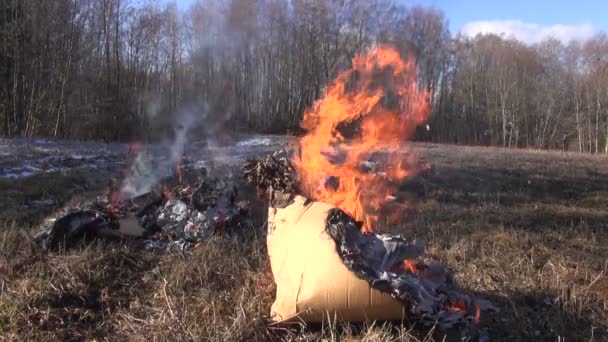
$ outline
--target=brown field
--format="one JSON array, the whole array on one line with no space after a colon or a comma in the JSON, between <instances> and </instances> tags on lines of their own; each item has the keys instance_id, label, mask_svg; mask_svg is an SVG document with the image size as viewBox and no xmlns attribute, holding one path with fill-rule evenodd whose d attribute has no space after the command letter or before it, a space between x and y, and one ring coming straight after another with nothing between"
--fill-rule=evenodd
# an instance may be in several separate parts
<instances>
[{"instance_id":1,"label":"brown field","mask_svg":"<svg viewBox=\"0 0 608 342\"><path fill-rule=\"evenodd\" d=\"M608 341L608 158L567 153L439 145L416 145L416 151L433 167L402 187L416 203L414 215L398 229L408 237L425 240L430 257L448 264L457 274L462 287L492 301L500 307L500 313L483 315L480 325L494 340L573 341ZM23 204L33 199L52 199L57 207L77 196L87 196L104 187L109 176L78 173L67 176L47 175L20 181L0 181L0 219L4 228L0 228L0 336L10 340L102 339L121 340L315 340L390 341L442 340L443 335L411 327L408 323L347 324L335 322L320 326L281 328L268 328L268 315L274 292L263 235L249 234L237 240L213 240L198 248L192 258L153 254L130 248L132 242L99 240L63 252L43 253L30 241L32 228L53 206L24 209ZM255 224L262 226L264 210L259 202Z\"/></svg>"}]
</instances>

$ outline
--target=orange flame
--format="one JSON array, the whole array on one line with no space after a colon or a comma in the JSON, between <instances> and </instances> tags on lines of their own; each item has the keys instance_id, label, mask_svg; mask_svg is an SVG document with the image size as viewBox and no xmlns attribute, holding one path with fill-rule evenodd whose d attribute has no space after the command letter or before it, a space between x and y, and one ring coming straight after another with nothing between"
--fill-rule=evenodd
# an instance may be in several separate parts
<instances>
[{"instance_id":1,"label":"orange flame","mask_svg":"<svg viewBox=\"0 0 608 342\"><path fill-rule=\"evenodd\" d=\"M448 306L449 309L456 312L461 312L465 313L468 312L469 308L467 302L461 299L460 299ZM480 308L478 304L475 304L475 318L476 322L479 322L481 317L481 312Z\"/></svg>"},{"instance_id":2,"label":"orange flame","mask_svg":"<svg viewBox=\"0 0 608 342\"><path fill-rule=\"evenodd\" d=\"M451 304L453 305L449 305L449 307L452 311L461 312L467 312L468 310L467 304L464 300L460 299L453 303Z\"/></svg>"},{"instance_id":3,"label":"orange flame","mask_svg":"<svg viewBox=\"0 0 608 342\"><path fill-rule=\"evenodd\" d=\"M395 183L416 172L413 158L404 154L402 149L404 141L412 137L417 126L425 121L429 112L428 93L417 88L415 64L412 58L403 61L398 51L388 46L378 46L365 55L357 56L353 59L351 69L339 74L336 80L326 90L323 98L317 101L312 108L305 113L301 126L309 132L300 139L300 155L293 160L300 173L303 190L313 199L327 202L341 208L359 221L364 222L364 230L371 231L379 217L367 210L378 210L388 197L392 195L396 187ZM383 161L382 172L364 170L363 166L375 153L380 153L388 159ZM331 186L327 186L328 177L333 177Z\"/></svg>"},{"instance_id":4,"label":"orange flame","mask_svg":"<svg viewBox=\"0 0 608 342\"><path fill-rule=\"evenodd\" d=\"M405 259L404 262L404 269L412 273L416 273L417 269L417 268L416 264L412 261L408 259Z\"/></svg>"}]
</instances>

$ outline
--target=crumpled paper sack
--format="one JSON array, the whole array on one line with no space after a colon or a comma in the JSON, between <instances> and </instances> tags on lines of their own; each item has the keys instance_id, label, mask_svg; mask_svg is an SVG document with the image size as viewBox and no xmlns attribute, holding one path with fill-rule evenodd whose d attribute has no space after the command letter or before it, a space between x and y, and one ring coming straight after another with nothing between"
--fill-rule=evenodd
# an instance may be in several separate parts
<instances>
[{"instance_id":1,"label":"crumpled paper sack","mask_svg":"<svg viewBox=\"0 0 608 342\"><path fill-rule=\"evenodd\" d=\"M277 288L276 299L271 308L271 316L274 321L302 321L312 323L318 323L328 319L336 319L354 322L381 320L402 320L406 318L407 312L403 304L390 296L370 287L367 281L360 279L345 266L338 255L335 242L325 231L327 212L334 207L325 203L311 201L301 196L294 196L293 202L283 208L269 207L267 244L272 271Z\"/></svg>"}]
</instances>

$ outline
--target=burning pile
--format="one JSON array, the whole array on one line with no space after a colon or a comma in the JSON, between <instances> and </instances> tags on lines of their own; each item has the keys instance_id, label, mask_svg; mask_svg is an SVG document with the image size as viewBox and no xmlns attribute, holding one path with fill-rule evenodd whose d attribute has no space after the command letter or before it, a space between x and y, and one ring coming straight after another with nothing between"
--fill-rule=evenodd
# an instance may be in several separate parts
<instances>
[{"instance_id":1,"label":"burning pile","mask_svg":"<svg viewBox=\"0 0 608 342\"><path fill-rule=\"evenodd\" d=\"M372 287L390 294L408 306L413 318L428 326L436 324L443 329L460 328L468 336L475 335L475 327L480 318L481 311L495 310L494 306L489 302L461 292L456 287L453 273L442 265L434 263L428 264L418 259L424 254L424 246L419 243L409 243L399 235L367 233L361 233L359 224L341 210L335 209L328 213L326 230L336 243L341 258L346 266L360 278L367 280Z\"/></svg>"},{"instance_id":2,"label":"burning pile","mask_svg":"<svg viewBox=\"0 0 608 342\"><path fill-rule=\"evenodd\" d=\"M312 109L305 113L302 126L308 133L300 139L299 151L291 158L275 155L262 160L249 160L243 168L245 178L269 194L271 207L284 208L292 204L295 194L301 194L313 200L328 203L338 208L327 211L325 232L334 240L338 254L347 268L374 288L391 295L402 302L409 310L413 319L428 324L437 324L443 328L462 328L470 337L483 310L493 309L493 305L456 290L453 273L442 265L425 263L420 260L425 248L419 243L409 244L401 236L373 233L379 230L380 213L386 213L393 222L400 220L399 214L406 204L396 196L397 186L426 167L417 165L415 156L406 150L406 140L412 137L417 127L425 121L429 112L428 93L419 89L416 83L415 64L410 58L405 63L395 49L379 46L363 56L354 57L352 69L341 73L327 89L323 98L315 103Z\"/></svg>"},{"instance_id":3,"label":"burning pile","mask_svg":"<svg viewBox=\"0 0 608 342\"><path fill-rule=\"evenodd\" d=\"M411 59L404 62L395 49L379 46L365 55L354 58L352 69L344 72L327 89L323 98L305 113L302 125L308 133L300 139L299 152L279 151L263 159L247 161L243 168L244 179L256 185L260 194L268 197L270 204L268 228L268 250L274 249L275 260L271 257L273 272L280 268L296 275L287 277L289 300L279 300L279 291L286 292L277 282L277 302L298 314L297 299L313 300L323 305L337 298L348 298L343 306L349 311L351 294L343 295L340 281L321 295L299 289L306 280L310 285L335 274L329 261L340 269L348 288L350 276L365 288L353 292L369 296L361 305L372 306L372 289L390 300L400 313L407 307L412 320L447 329L457 328L469 336L473 336L482 311L493 309L491 304L457 290L452 272L443 265L423 262L424 246L419 243L409 243L399 235L380 234L380 222L396 222L401 220L400 214L407 205L397 194L398 187L423 169L405 143L429 114L428 93L419 89L416 83L415 64ZM165 185L158 191L150 191L152 178L155 183L158 175L123 181L118 190L101 196L95 201L68 208L46 222L38 238L44 248L52 248L87 235L134 235L142 238L146 249L184 253L211 236L231 234L242 228L247 211L245 204L237 202L237 189L230 180L209 177L204 169L193 175L177 167L178 182L172 186ZM324 265L310 264L309 259L322 251ZM276 259L277 254L291 260L297 269L292 273L286 263ZM180 160L182 149L176 149L169 161ZM324 267L323 272L315 274L321 279L304 276ZM141 158L133 158L133 165L144 165ZM305 243L318 244L325 249L304 246ZM294 245L284 246L279 241L288 241ZM360 312L352 317L368 317ZM385 214L390 220L379 220Z\"/></svg>"},{"instance_id":4,"label":"burning pile","mask_svg":"<svg viewBox=\"0 0 608 342\"><path fill-rule=\"evenodd\" d=\"M158 188L133 198L120 199L120 188L100 196L94 201L84 202L64 209L49 218L42 224L41 231L36 237L43 249L53 249L62 244L68 246L86 237L101 236L138 238L143 241L143 247L148 250L186 254L199 243L215 236L230 236L236 233L247 224L248 203L244 202L237 202L237 188L230 179L221 179L208 176L205 169L188 171L184 176L184 171L179 168L178 177L180 181L170 187L169 180Z\"/></svg>"}]
</instances>

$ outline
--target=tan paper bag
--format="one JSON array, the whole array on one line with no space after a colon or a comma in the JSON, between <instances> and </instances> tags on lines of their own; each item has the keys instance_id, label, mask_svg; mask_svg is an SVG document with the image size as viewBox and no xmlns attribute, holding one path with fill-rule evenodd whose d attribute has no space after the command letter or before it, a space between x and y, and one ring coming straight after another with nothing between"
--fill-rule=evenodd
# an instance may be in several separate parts
<instances>
[{"instance_id":1,"label":"tan paper bag","mask_svg":"<svg viewBox=\"0 0 608 342\"><path fill-rule=\"evenodd\" d=\"M334 207L328 204L309 201L301 196L296 196L293 202L284 208L269 208L269 233L267 239L268 250L272 270L277 287L276 299L271 309L271 315L274 321L302 320L311 323L336 318L346 321L401 320L405 318L406 310L402 303L383 293L370 287L365 280L360 279L345 266L338 255L335 242L325 231L327 212Z\"/></svg>"}]
</instances>

